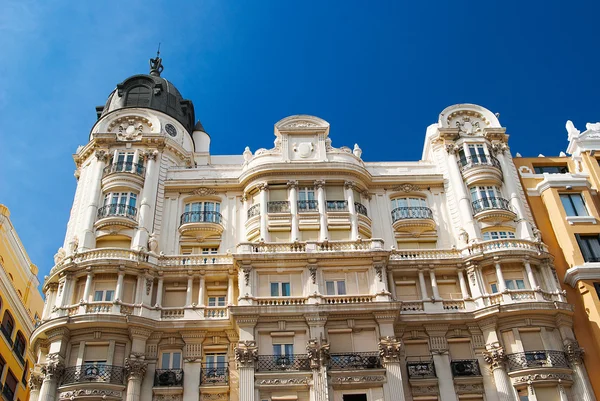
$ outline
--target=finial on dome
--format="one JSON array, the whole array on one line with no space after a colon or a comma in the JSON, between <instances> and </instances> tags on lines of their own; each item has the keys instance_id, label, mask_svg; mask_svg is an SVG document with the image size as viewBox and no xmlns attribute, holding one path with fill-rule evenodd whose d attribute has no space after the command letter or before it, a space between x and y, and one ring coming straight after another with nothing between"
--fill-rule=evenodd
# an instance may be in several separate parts
<instances>
[{"instance_id":1,"label":"finial on dome","mask_svg":"<svg viewBox=\"0 0 600 401\"><path fill-rule=\"evenodd\" d=\"M164 70L164 66L162 64L162 58L160 58L160 42L159 44L156 57L157 58L151 59L150 60L150 75L156 76L160 76L161 72Z\"/></svg>"}]
</instances>

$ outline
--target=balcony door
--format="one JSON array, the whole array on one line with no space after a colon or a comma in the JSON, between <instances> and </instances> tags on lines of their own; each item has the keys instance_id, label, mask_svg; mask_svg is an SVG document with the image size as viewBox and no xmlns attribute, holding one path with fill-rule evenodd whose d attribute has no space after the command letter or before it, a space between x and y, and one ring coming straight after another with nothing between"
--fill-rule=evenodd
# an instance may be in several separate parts
<instances>
[{"instance_id":1,"label":"balcony door","mask_svg":"<svg viewBox=\"0 0 600 401\"><path fill-rule=\"evenodd\" d=\"M343 401L367 401L367 395L365 394L347 394L343 395Z\"/></svg>"},{"instance_id":2,"label":"balcony door","mask_svg":"<svg viewBox=\"0 0 600 401\"><path fill-rule=\"evenodd\" d=\"M213 354L206 354L206 374L207 378L212 378L221 377L225 375L225 371L227 367L227 358L226 354L222 353L217 353Z\"/></svg>"},{"instance_id":3,"label":"balcony door","mask_svg":"<svg viewBox=\"0 0 600 401\"><path fill-rule=\"evenodd\" d=\"M181 352L166 352L162 354L161 363L161 370L176 370L181 369Z\"/></svg>"}]
</instances>

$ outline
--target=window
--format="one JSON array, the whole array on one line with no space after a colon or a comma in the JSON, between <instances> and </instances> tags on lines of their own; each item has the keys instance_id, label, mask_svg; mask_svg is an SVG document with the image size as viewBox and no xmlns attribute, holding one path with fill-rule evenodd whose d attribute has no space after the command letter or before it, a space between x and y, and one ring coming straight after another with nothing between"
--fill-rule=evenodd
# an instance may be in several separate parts
<instances>
[{"instance_id":1,"label":"window","mask_svg":"<svg viewBox=\"0 0 600 401\"><path fill-rule=\"evenodd\" d=\"M141 85L139 85L131 88L127 93L125 107L148 107L150 104L151 95L151 91L149 87Z\"/></svg>"},{"instance_id":2,"label":"window","mask_svg":"<svg viewBox=\"0 0 600 401\"><path fill-rule=\"evenodd\" d=\"M12 339L12 334L14 327L14 320L12 316L9 311L5 311L4 315L0 329L4 335L7 340L12 344L11 337Z\"/></svg>"},{"instance_id":3,"label":"window","mask_svg":"<svg viewBox=\"0 0 600 401\"><path fill-rule=\"evenodd\" d=\"M534 166L534 172L537 174L542 174L546 173L551 174L565 174L569 172L567 166L565 165L555 165L553 166Z\"/></svg>"},{"instance_id":4,"label":"window","mask_svg":"<svg viewBox=\"0 0 600 401\"><path fill-rule=\"evenodd\" d=\"M9 369L5 379L5 383L2 391L4 396L8 398L9 400L13 400L14 398L18 382L17 378L15 376L10 369Z\"/></svg>"},{"instance_id":5,"label":"window","mask_svg":"<svg viewBox=\"0 0 600 401\"><path fill-rule=\"evenodd\" d=\"M108 302L113 301L114 297L114 290L99 290L95 291L93 300L96 302Z\"/></svg>"},{"instance_id":6,"label":"window","mask_svg":"<svg viewBox=\"0 0 600 401\"><path fill-rule=\"evenodd\" d=\"M326 281L326 291L327 295L346 295L346 290L345 281L343 280L335 280L331 281Z\"/></svg>"},{"instance_id":7,"label":"window","mask_svg":"<svg viewBox=\"0 0 600 401\"><path fill-rule=\"evenodd\" d=\"M290 296L290 283L288 282L272 282L271 285L271 296Z\"/></svg>"},{"instance_id":8,"label":"window","mask_svg":"<svg viewBox=\"0 0 600 401\"><path fill-rule=\"evenodd\" d=\"M582 196L580 193L572 193L570 194L560 194L560 198L564 208L567 216L587 216L589 215Z\"/></svg>"},{"instance_id":9,"label":"window","mask_svg":"<svg viewBox=\"0 0 600 401\"><path fill-rule=\"evenodd\" d=\"M304 188L299 188L298 193L298 211L302 212L311 211L316 211L318 208L314 190L313 188L303 187Z\"/></svg>"},{"instance_id":10,"label":"window","mask_svg":"<svg viewBox=\"0 0 600 401\"><path fill-rule=\"evenodd\" d=\"M507 289L511 290L520 289L524 289L526 288L523 279L512 279L510 280L505 280L505 282Z\"/></svg>"},{"instance_id":11,"label":"window","mask_svg":"<svg viewBox=\"0 0 600 401\"><path fill-rule=\"evenodd\" d=\"M424 198L412 197L405 197L401 198L396 198L391 200L392 210L392 217L394 222L400 219L415 218L432 218L430 209L427 206L426 200Z\"/></svg>"},{"instance_id":12,"label":"window","mask_svg":"<svg viewBox=\"0 0 600 401\"><path fill-rule=\"evenodd\" d=\"M509 209L509 205L507 200L503 199L499 188L495 186L473 186L475 187L470 187L471 199L473 203L473 207L476 213L483 210L492 208L495 209Z\"/></svg>"},{"instance_id":13,"label":"window","mask_svg":"<svg viewBox=\"0 0 600 401\"><path fill-rule=\"evenodd\" d=\"M176 369L181 369L181 352L166 352L162 354L161 361L161 369L165 370Z\"/></svg>"},{"instance_id":14,"label":"window","mask_svg":"<svg viewBox=\"0 0 600 401\"><path fill-rule=\"evenodd\" d=\"M227 365L227 359L226 354L222 353L216 353L212 354L207 354L205 358L206 362L205 368L206 372L205 374L207 378L223 377L226 373Z\"/></svg>"},{"instance_id":15,"label":"window","mask_svg":"<svg viewBox=\"0 0 600 401\"><path fill-rule=\"evenodd\" d=\"M600 282L595 282L593 283L597 294L598 299L600 300ZM0 376L2 372L1 371L0 369Z\"/></svg>"},{"instance_id":16,"label":"window","mask_svg":"<svg viewBox=\"0 0 600 401\"><path fill-rule=\"evenodd\" d=\"M24 386L27 386L28 383L27 382L29 369L28 366L28 361L26 361L22 377L21 381ZM1 374L1 370L0 372Z\"/></svg>"},{"instance_id":17,"label":"window","mask_svg":"<svg viewBox=\"0 0 600 401\"><path fill-rule=\"evenodd\" d=\"M276 356L288 356L293 355L293 344L274 344L273 347L273 354Z\"/></svg>"},{"instance_id":18,"label":"window","mask_svg":"<svg viewBox=\"0 0 600 401\"><path fill-rule=\"evenodd\" d=\"M26 342L25 338L22 333L18 330L15 340L14 347L13 345L13 350L19 359L24 363L24 357L26 346Z\"/></svg>"},{"instance_id":19,"label":"window","mask_svg":"<svg viewBox=\"0 0 600 401\"><path fill-rule=\"evenodd\" d=\"M120 193L117 192L113 193L106 193L104 201L104 215L99 217L118 215L131 217L135 216L137 211L136 206L137 198L137 194L132 192L128 193L126 192Z\"/></svg>"},{"instance_id":20,"label":"window","mask_svg":"<svg viewBox=\"0 0 600 401\"><path fill-rule=\"evenodd\" d=\"M344 394L343 397L343 401L367 401L367 395L363 393L364 394Z\"/></svg>"},{"instance_id":21,"label":"window","mask_svg":"<svg viewBox=\"0 0 600 401\"><path fill-rule=\"evenodd\" d=\"M202 254L217 254L218 252L218 247L213 247L209 248L202 248Z\"/></svg>"},{"instance_id":22,"label":"window","mask_svg":"<svg viewBox=\"0 0 600 401\"><path fill-rule=\"evenodd\" d=\"M211 307L218 307L225 306L226 298L225 296L210 296L212 297L208 297L208 306Z\"/></svg>"},{"instance_id":23,"label":"window","mask_svg":"<svg viewBox=\"0 0 600 401\"><path fill-rule=\"evenodd\" d=\"M491 231L487 232L483 232L483 239L486 240L509 239L514 239L515 237L515 233L510 231Z\"/></svg>"},{"instance_id":24,"label":"window","mask_svg":"<svg viewBox=\"0 0 600 401\"><path fill-rule=\"evenodd\" d=\"M576 234L576 238L583 256L585 262L596 262L600 261L600 237L597 235L584 235Z\"/></svg>"},{"instance_id":25,"label":"window","mask_svg":"<svg viewBox=\"0 0 600 401\"><path fill-rule=\"evenodd\" d=\"M468 153L465 153L464 147L459 150L459 157L462 165L471 164L488 164L488 156L486 153L486 149L485 145L481 144L468 144L467 147Z\"/></svg>"},{"instance_id":26,"label":"window","mask_svg":"<svg viewBox=\"0 0 600 401\"><path fill-rule=\"evenodd\" d=\"M0 378L2 377L4 368L6 364L6 362L2 356L0 356Z\"/></svg>"},{"instance_id":27,"label":"window","mask_svg":"<svg viewBox=\"0 0 600 401\"><path fill-rule=\"evenodd\" d=\"M141 175L143 172L143 165L139 162L134 165L134 160L135 152L119 151L113 160L112 171L115 172L135 172Z\"/></svg>"},{"instance_id":28,"label":"window","mask_svg":"<svg viewBox=\"0 0 600 401\"><path fill-rule=\"evenodd\" d=\"M498 290L497 283L492 283L490 284L491 288L491 292L494 293L498 293Z\"/></svg>"},{"instance_id":29,"label":"window","mask_svg":"<svg viewBox=\"0 0 600 401\"><path fill-rule=\"evenodd\" d=\"M181 223L208 222L217 223L221 223L220 206L220 202L208 201L201 202L194 202L185 204L184 212Z\"/></svg>"}]
</instances>

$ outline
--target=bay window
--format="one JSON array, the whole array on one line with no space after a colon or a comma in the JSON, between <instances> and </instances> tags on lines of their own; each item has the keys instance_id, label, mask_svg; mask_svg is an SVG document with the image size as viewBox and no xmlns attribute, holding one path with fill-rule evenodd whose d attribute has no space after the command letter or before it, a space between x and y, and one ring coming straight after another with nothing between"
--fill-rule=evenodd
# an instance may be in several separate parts
<instances>
[{"instance_id":1,"label":"bay window","mask_svg":"<svg viewBox=\"0 0 600 401\"><path fill-rule=\"evenodd\" d=\"M135 218L137 211L136 205L137 201L137 194L132 192L112 192L105 194L104 200L104 206L98 210L98 218L101 218L111 216L122 216L131 218Z\"/></svg>"},{"instance_id":2,"label":"bay window","mask_svg":"<svg viewBox=\"0 0 600 401\"><path fill-rule=\"evenodd\" d=\"M502 209L509 210L509 204L507 200L503 198L499 187L495 186L472 186L470 190L473 208L476 213L488 209Z\"/></svg>"}]
</instances>

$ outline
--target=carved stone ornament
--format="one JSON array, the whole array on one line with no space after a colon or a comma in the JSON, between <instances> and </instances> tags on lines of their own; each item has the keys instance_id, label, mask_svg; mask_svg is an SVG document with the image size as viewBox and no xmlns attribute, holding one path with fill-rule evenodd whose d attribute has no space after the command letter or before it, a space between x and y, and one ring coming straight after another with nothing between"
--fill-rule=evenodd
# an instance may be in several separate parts
<instances>
[{"instance_id":1,"label":"carved stone ornament","mask_svg":"<svg viewBox=\"0 0 600 401\"><path fill-rule=\"evenodd\" d=\"M215 189L211 188L204 187L200 187L191 192L192 195L203 196L212 195L216 193Z\"/></svg>"},{"instance_id":2,"label":"carved stone ornament","mask_svg":"<svg viewBox=\"0 0 600 401\"><path fill-rule=\"evenodd\" d=\"M250 274L253 266L245 265L241 267L241 270L244 276L244 281L246 286L250 285L249 284L250 278Z\"/></svg>"},{"instance_id":3,"label":"carved stone ornament","mask_svg":"<svg viewBox=\"0 0 600 401\"><path fill-rule=\"evenodd\" d=\"M50 378L57 381L61 378L64 371L64 364L61 357L56 353L54 354L49 354L47 357L47 362L40 367L42 375L46 378Z\"/></svg>"},{"instance_id":4,"label":"carved stone ornament","mask_svg":"<svg viewBox=\"0 0 600 401\"><path fill-rule=\"evenodd\" d=\"M201 400L204 401L228 401L230 396L226 393L205 393L203 392Z\"/></svg>"},{"instance_id":5,"label":"carved stone ornament","mask_svg":"<svg viewBox=\"0 0 600 401\"><path fill-rule=\"evenodd\" d=\"M293 143L292 147L293 151L297 153L299 157L303 158L307 158L311 156L314 150L314 146L312 142L304 142L300 143Z\"/></svg>"},{"instance_id":6,"label":"carved stone ornament","mask_svg":"<svg viewBox=\"0 0 600 401\"><path fill-rule=\"evenodd\" d=\"M374 267L376 274L380 283L381 282L383 281L383 275L384 265L382 264L375 264Z\"/></svg>"},{"instance_id":7,"label":"carved stone ornament","mask_svg":"<svg viewBox=\"0 0 600 401\"><path fill-rule=\"evenodd\" d=\"M103 162L107 161L108 157L107 151L103 150L96 150L95 155L96 157L99 161Z\"/></svg>"},{"instance_id":8,"label":"carved stone ornament","mask_svg":"<svg viewBox=\"0 0 600 401\"><path fill-rule=\"evenodd\" d=\"M392 189L393 191L412 192L421 191L420 187L416 185L408 183L404 183L397 186Z\"/></svg>"},{"instance_id":9,"label":"carved stone ornament","mask_svg":"<svg viewBox=\"0 0 600 401\"><path fill-rule=\"evenodd\" d=\"M57 252L54 256L54 259L55 265L59 265L65 258L66 257L66 253L65 250L61 247L60 247Z\"/></svg>"},{"instance_id":10,"label":"carved stone ornament","mask_svg":"<svg viewBox=\"0 0 600 401\"><path fill-rule=\"evenodd\" d=\"M117 399L122 399L123 395L121 391L105 389L79 389L70 391L62 392L59 395L59 399L64 400L69 400L80 399L80 397L92 397L95 399L104 399L109 397Z\"/></svg>"},{"instance_id":11,"label":"carved stone ornament","mask_svg":"<svg viewBox=\"0 0 600 401\"><path fill-rule=\"evenodd\" d=\"M300 377L296 378L273 378L269 379L257 380L256 384L259 385L305 385L309 384L309 378L305 377Z\"/></svg>"},{"instance_id":12,"label":"carved stone ornament","mask_svg":"<svg viewBox=\"0 0 600 401\"><path fill-rule=\"evenodd\" d=\"M149 278L146 278L146 295L150 295L151 290L152 288L153 280Z\"/></svg>"},{"instance_id":13,"label":"carved stone ornament","mask_svg":"<svg viewBox=\"0 0 600 401\"><path fill-rule=\"evenodd\" d=\"M129 357L131 358L126 358L125 363L125 370L126 376L129 380L131 378L141 380L144 376L146 372L148 363L140 357Z\"/></svg>"},{"instance_id":14,"label":"carved stone ornament","mask_svg":"<svg viewBox=\"0 0 600 401\"><path fill-rule=\"evenodd\" d=\"M319 127L318 125L312 122L303 120L298 120L300 121L294 121L289 123L282 127L283 128L314 128Z\"/></svg>"},{"instance_id":15,"label":"carved stone ornament","mask_svg":"<svg viewBox=\"0 0 600 401\"><path fill-rule=\"evenodd\" d=\"M379 352L383 362L387 363L400 362L400 357L401 343L394 337L389 336L385 336L380 339L379 346Z\"/></svg>"},{"instance_id":16,"label":"carved stone ornament","mask_svg":"<svg viewBox=\"0 0 600 401\"><path fill-rule=\"evenodd\" d=\"M255 341L240 341L234 351L235 359L239 367L253 367L254 363L258 358L258 349Z\"/></svg>"},{"instance_id":17,"label":"carved stone ornament","mask_svg":"<svg viewBox=\"0 0 600 401\"><path fill-rule=\"evenodd\" d=\"M311 369L318 369L321 367L327 366L330 356L330 345L320 340L314 339L309 339L307 346L307 352L310 363Z\"/></svg>"},{"instance_id":18,"label":"carved stone ornament","mask_svg":"<svg viewBox=\"0 0 600 401\"><path fill-rule=\"evenodd\" d=\"M141 140L142 135L144 128L143 124L137 121L133 118L129 118L118 126L117 133L117 140L126 141L130 141Z\"/></svg>"},{"instance_id":19,"label":"carved stone ornament","mask_svg":"<svg viewBox=\"0 0 600 401\"><path fill-rule=\"evenodd\" d=\"M463 116L454 121L454 125L460 130L458 131L467 135L474 135L482 131L482 125L486 125L481 122L479 118L470 116Z\"/></svg>"},{"instance_id":20,"label":"carved stone ornament","mask_svg":"<svg viewBox=\"0 0 600 401\"><path fill-rule=\"evenodd\" d=\"M506 143L502 142L496 142L492 144L491 148L493 153L496 154L504 154L507 150L508 152L508 146Z\"/></svg>"},{"instance_id":21,"label":"carved stone ornament","mask_svg":"<svg viewBox=\"0 0 600 401\"><path fill-rule=\"evenodd\" d=\"M308 267L311 280L312 284L316 284L317 272L317 266L315 265L309 265Z\"/></svg>"},{"instance_id":22,"label":"carved stone ornament","mask_svg":"<svg viewBox=\"0 0 600 401\"><path fill-rule=\"evenodd\" d=\"M453 143L451 143L445 145L445 149L447 153L452 154L450 153L456 154L460 149L461 148L457 145Z\"/></svg>"},{"instance_id":23,"label":"carved stone ornament","mask_svg":"<svg viewBox=\"0 0 600 401\"><path fill-rule=\"evenodd\" d=\"M38 372L34 371L34 369L30 369L30 375L28 383L29 387L32 391L40 390L43 380L43 379L42 375Z\"/></svg>"},{"instance_id":24,"label":"carved stone ornament","mask_svg":"<svg viewBox=\"0 0 600 401\"><path fill-rule=\"evenodd\" d=\"M506 356L504 350L501 346L497 345L485 351L484 356L484 360L489 364L492 370L500 368L504 368L504 361L506 360Z\"/></svg>"},{"instance_id":25,"label":"carved stone ornament","mask_svg":"<svg viewBox=\"0 0 600 401\"><path fill-rule=\"evenodd\" d=\"M155 150L148 149L150 150L147 150L142 153L142 157L148 160L156 160L157 157L159 153L158 150L154 149Z\"/></svg>"},{"instance_id":26,"label":"carved stone ornament","mask_svg":"<svg viewBox=\"0 0 600 401\"><path fill-rule=\"evenodd\" d=\"M343 377L345 376L332 377L331 380L332 383L341 383L339 384L345 383L349 384L356 383L376 383L385 382L385 376L381 375L367 375L363 376L351 376Z\"/></svg>"},{"instance_id":27,"label":"carved stone ornament","mask_svg":"<svg viewBox=\"0 0 600 401\"><path fill-rule=\"evenodd\" d=\"M544 380L562 380L571 381L573 380L572 376L568 374L558 373L539 373L537 374L529 375L517 377L518 378L513 379L515 383L527 383Z\"/></svg>"},{"instance_id":28,"label":"carved stone ornament","mask_svg":"<svg viewBox=\"0 0 600 401\"><path fill-rule=\"evenodd\" d=\"M585 352L583 348L578 345L577 341L571 341L566 343L564 347L564 351L568 359L571 364L579 364L583 362L583 357Z\"/></svg>"}]
</instances>

